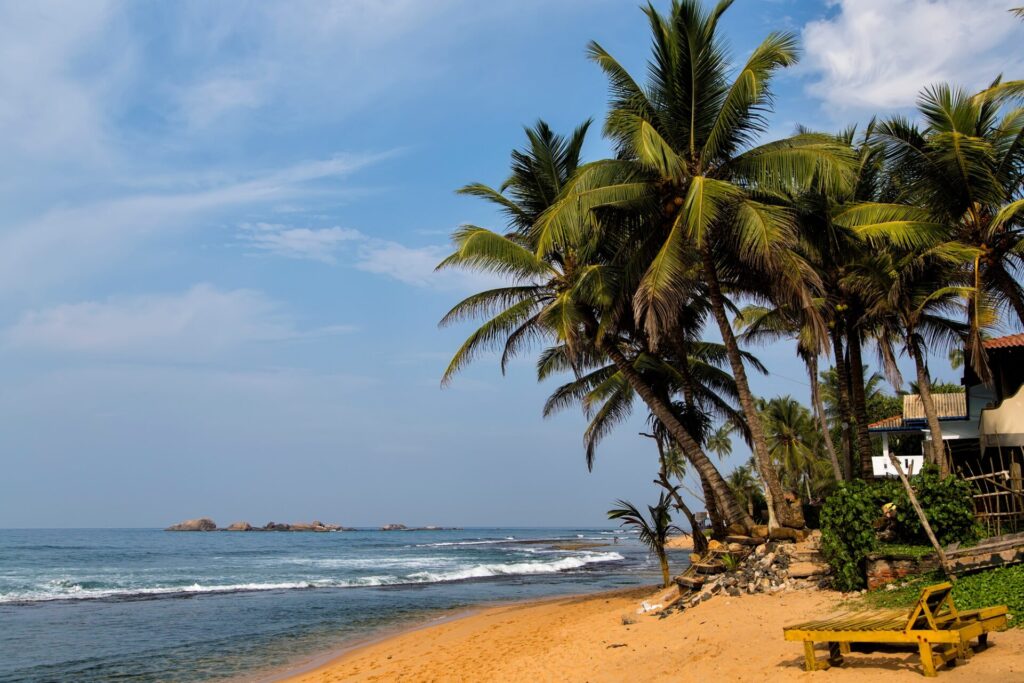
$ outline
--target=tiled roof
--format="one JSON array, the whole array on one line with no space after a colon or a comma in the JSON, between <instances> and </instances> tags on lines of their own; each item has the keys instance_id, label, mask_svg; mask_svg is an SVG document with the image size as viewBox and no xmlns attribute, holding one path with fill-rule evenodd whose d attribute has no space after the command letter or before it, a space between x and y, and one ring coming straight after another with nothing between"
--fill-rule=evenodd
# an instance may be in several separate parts
<instances>
[{"instance_id":1,"label":"tiled roof","mask_svg":"<svg viewBox=\"0 0 1024 683\"><path fill-rule=\"evenodd\" d=\"M895 415L870 424L868 425L869 429L890 429L902 427L903 421L901 415Z\"/></svg>"},{"instance_id":2,"label":"tiled roof","mask_svg":"<svg viewBox=\"0 0 1024 683\"><path fill-rule=\"evenodd\" d=\"M996 349L1009 348L1024 347L1024 334L1015 334L987 340L982 345L987 349Z\"/></svg>"}]
</instances>

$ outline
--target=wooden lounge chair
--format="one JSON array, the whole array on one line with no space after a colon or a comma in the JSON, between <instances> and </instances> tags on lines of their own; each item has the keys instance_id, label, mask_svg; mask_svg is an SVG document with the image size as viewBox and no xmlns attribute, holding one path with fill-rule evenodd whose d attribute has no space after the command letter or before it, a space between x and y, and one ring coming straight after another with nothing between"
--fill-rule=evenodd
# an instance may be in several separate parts
<instances>
[{"instance_id":1,"label":"wooden lounge chair","mask_svg":"<svg viewBox=\"0 0 1024 683\"><path fill-rule=\"evenodd\" d=\"M915 605L909 612L902 610L883 610L842 614L830 619L813 621L784 627L785 640L804 642L805 666L807 671L822 670L842 663L844 654L849 654L851 643L875 643L916 645L919 650L924 676L936 676L936 667L959 658L967 661L973 654L971 641L977 639L980 648L986 647L988 632L1007 629L1007 606L999 606L967 611L958 611L953 602L950 582L926 587ZM814 642L827 642L829 647L829 657L815 658Z\"/></svg>"}]
</instances>

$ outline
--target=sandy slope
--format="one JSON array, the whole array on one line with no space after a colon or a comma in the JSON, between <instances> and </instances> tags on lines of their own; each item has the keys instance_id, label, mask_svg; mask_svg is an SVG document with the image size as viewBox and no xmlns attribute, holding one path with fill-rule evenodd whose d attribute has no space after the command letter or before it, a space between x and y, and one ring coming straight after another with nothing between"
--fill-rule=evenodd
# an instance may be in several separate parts
<instances>
[{"instance_id":1,"label":"sandy slope","mask_svg":"<svg viewBox=\"0 0 1024 683\"><path fill-rule=\"evenodd\" d=\"M878 682L922 680L916 656L900 653L852 654L844 668L812 673L802 671L802 646L782 640L782 625L830 613L840 599L838 594L818 591L717 598L682 613L676 612L664 619L635 613L640 599L651 599L649 588L487 609L467 617L402 634L348 653L316 670L288 679L292 683L323 683L339 681L464 681L468 682L601 681L807 681L834 683L853 680ZM949 682L1024 681L1024 629L992 634L992 646L965 665L940 673L941 680Z\"/></svg>"}]
</instances>

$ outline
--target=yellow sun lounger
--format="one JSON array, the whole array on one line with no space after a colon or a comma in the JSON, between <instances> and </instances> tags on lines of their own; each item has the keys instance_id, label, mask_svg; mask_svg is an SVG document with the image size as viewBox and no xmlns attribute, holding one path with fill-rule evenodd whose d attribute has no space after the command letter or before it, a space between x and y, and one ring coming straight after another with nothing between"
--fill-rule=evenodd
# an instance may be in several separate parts
<instances>
[{"instance_id":1,"label":"yellow sun lounger","mask_svg":"<svg viewBox=\"0 0 1024 683\"><path fill-rule=\"evenodd\" d=\"M842 663L844 654L849 654L851 643L874 643L918 645L924 676L936 676L936 667L958 658L966 660L973 655L971 641L977 639L980 648L986 647L988 632L1007 629L1007 606L999 606L967 611L958 611L953 602L950 582L926 587L910 613L904 610L871 611L842 614L830 619L813 621L784 627L784 638L789 641L804 642L805 666L807 671L822 670ZM814 642L827 642L829 647L829 657L815 658Z\"/></svg>"}]
</instances>

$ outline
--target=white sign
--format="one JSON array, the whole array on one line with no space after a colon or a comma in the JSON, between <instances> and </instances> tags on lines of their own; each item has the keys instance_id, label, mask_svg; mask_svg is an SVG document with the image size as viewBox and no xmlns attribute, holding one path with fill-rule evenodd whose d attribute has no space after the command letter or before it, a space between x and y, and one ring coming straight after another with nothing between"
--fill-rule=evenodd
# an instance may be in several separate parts
<instances>
[{"instance_id":1,"label":"white sign","mask_svg":"<svg viewBox=\"0 0 1024 683\"><path fill-rule=\"evenodd\" d=\"M899 475L887 456L872 456L873 474L877 477L895 477ZM901 455L896 457L907 476L919 473L923 467L925 458L921 455Z\"/></svg>"}]
</instances>

